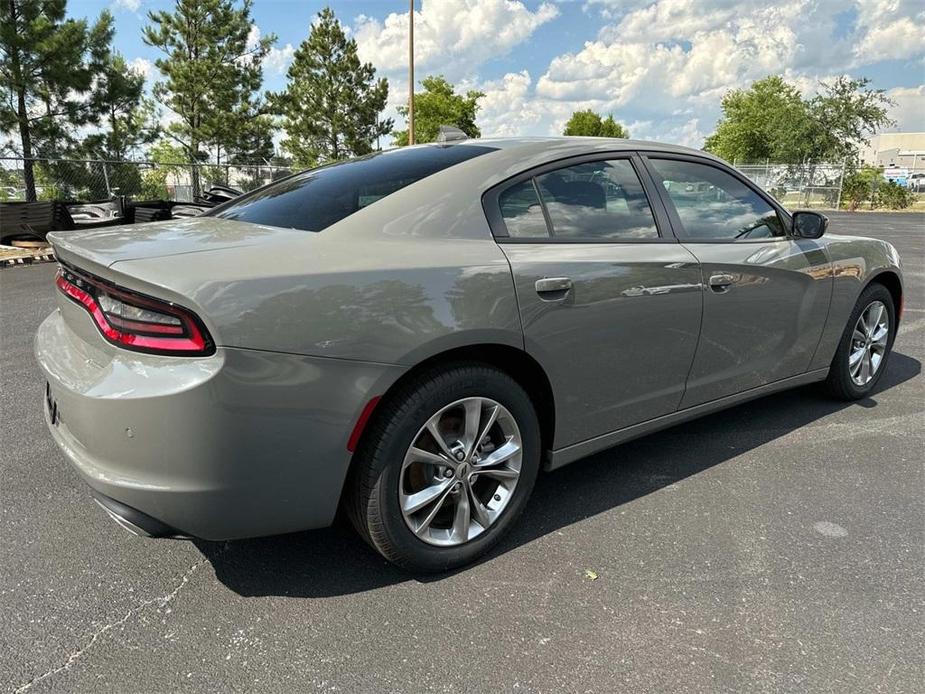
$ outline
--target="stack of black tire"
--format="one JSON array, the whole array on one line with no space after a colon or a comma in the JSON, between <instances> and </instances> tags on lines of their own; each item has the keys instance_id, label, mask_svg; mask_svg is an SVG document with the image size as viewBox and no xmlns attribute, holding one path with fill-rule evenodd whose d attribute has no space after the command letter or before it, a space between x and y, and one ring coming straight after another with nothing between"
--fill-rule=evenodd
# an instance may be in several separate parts
<instances>
[{"instance_id":1,"label":"stack of black tire","mask_svg":"<svg viewBox=\"0 0 925 694\"><path fill-rule=\"evenodd\" d=\"M7 245L18 240L45 241L48 232L141 223L197 216L216 206L241 195L241 191L223 186L213 186L191 203L180 203L162 200L132 201L124 197L117 197L106 201L83 203L66 203L62 201L24 202L0 202L0 245ZM71 215L69 208L73 208L76 219Z\"/></svg>"},{"instance_id":2,"label":"stack of black tire","mask_svg":"<svg viewBox=\"0 0 925 694\"><path fill-rule=\"evenodd\" d=\"M55 201L45 202L8 202L0 204L0 244L7 245L18 239L44 240L48 232L58 230L66 230L73 229L75 225L64 203Z\"/></svg>"}]
</instances>

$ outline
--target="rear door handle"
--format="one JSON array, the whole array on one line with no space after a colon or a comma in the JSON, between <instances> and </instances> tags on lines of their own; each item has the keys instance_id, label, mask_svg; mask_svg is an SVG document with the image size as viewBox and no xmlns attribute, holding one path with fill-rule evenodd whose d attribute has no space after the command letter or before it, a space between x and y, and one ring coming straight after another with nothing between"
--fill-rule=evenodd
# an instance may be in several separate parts
<instances>
[{"instance_id":1,"label":"rear door handle","mask_svg":"<svg viewBox=\"0 0 925 694\"><path fill-rule=\"evenodd\" d=\"M728 290L730 286L734 284L735 280L734 276L726 273L719 273L710 276L709 282L711 289L716 292L724 292Z\"/></svg>"},{"instance_id":2,"label":"rear door handle","mask_svg":"<svg viewBox=\"0 0 925 694\"><path fill-rule=\"evenodd\" d=\"M544 278L540 279L535 282L535 291L545 300L556 300L564 298L572 287L572 279L565 277L555 277L553 278Z\"/></svg>"}]
</instances>

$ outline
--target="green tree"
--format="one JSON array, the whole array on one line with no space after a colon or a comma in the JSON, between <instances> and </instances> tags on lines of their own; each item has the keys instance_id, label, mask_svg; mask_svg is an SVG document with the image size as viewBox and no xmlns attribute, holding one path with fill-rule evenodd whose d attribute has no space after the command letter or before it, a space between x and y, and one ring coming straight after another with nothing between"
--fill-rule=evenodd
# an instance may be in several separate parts
<instances>
[{"instance_id":1,"label":"green tree","mask_svg":"<svg viewBox=\"0 0 925 694\"><path fill-rule=\"evenodd\" d=\"M705 149L729 161L752 162L769 160L787 163L803 161L808 150L806 137L813 129L812 118L799 90L778 76L769 76L752 84L747 90L731 90L722 99L723 116L717 124L716 131L706 139Z\"/></svg>"},{"instance_id":2,"label":"green tree","mask_svg":"<svg viewBox=\"0 0 925 694\"><path fill-rule=\"evenodd\" d=\"M478 100L486 95L482 91L468 90L465 95L455 93L455 88L441 75L427 77L422 81L423 91L414 93L415 125L415 143L422 143L436 141L441 124L458 128L472 138L478 138L482 134L475 121L479 107ZM408 129L392 132L395 144L401 146L408 145ZM397 110L407 121L408 113L408 106L400 106Z\"/></svg>"},{"instance_id":3,"label":"green tree","mask_svg":"<svg viewBox=\"0 0 925 694\"><path fill-rule=\"evenodd\" d=\"M859 144L867 144L870 136L882 128L896 124L888 117L888 108L894 105L883 90L869 89L870 79L853 79L842 76L831 83L822 83L819 93L806 103L814 124L813 133L813 150L808 156L813 159L856 159Z\"/></svg>"},{"instance_id":4,"label":"green tree","mask_svg":"<svg viewBox=\"0 0 925 694\"><path fill-rule=\"evenodd\" d=\"M106 164L90 163L84 165L86 186L90 197L94 199L103 198L112 193L135 195L141 191L141 173L135 164L114 163L128 158L155 140L160 132L153 103L144 97L144 75L129 66L119 53L111 53L96 80L92 98L100 118L100 130L85 137L79 151L84 158L107 160Z\"/></svg>"},{"instance_id":5,"label":"green tree","mask_svg":"<svg viewBox=\"0 0 925 694\"><path fill-rule=\"evenodd\" d=\"M174 11L152 11L148 13L149 23L142 32L144 41L165 53L155 63L165 79L155 84L154 94L178 119L167 127L167 133L181 148L190 162L199 161L206 156L200 148L214 146L226 149L236 144L263 108L258 93L262 83L261 62L277 38L271 35L249 42L252 27L251 14L252 0L244 0L239 8L232 0L177 0ZM199 193L199 171L194 167L192 179L194 196Z\"/></svg>"},{"instance_id":6,"label":"green tree","mask_svg":"<svg viewBox=\"0 0 925 694\"><path fill-rule=\"evenodd\" d=\"M227 159L228 163L235 164L259 162L264 162L271 159L275 156L275 147L273 141L273 134L276 126L273 117L267 113L255 117L251 128L240 134L234 147Z\"/></svg>"},{"instance_id":7,"label":"green tree","mask_svg":"<svg viewBox=\"0 0 925 694\"><path fill-rule=\"evenodd\" d=\"M102 130L85 138L84 147L86 154L91 157L114 160L125 159L133 152L153 142L160 132L154 114L154 105L144 97L144 75L129 67L122 55L113 52L105 62L97 78L92 97L94 108L100 115Z\"/></svg>"},{"instance_id":8,"label":"green tree","mask_svg":"<svg viewBox=\"0 0 925 694\"><path fill-rule=\"evenodd\" d=\"M189 169L187 154L183 148L176 146L165 140L159 140L148 151L147 158L156 164L154 168L146 169L141 175L141 195L148 199L167 199L169 195L167 181L170 176L179 177L185 171Z\"/></svg>"},{"instance_id":9,"label":"green tree","mask_svg":"<svg viewBox=\"0 0 925 694\"><path fill-rule=\"evenodd\" d=\"M66 18L66 0L3 0L0 6L0 131L17 134L24 163L24 178L27 200L35 201L36 193L33 157L53 153L60 154L61 142L74 142L77 128L98 121L96 102L89 96L95 79L108 53L113 31L111 14L105 10L91 27L87 21Z\"/></svg>"},{"instance_id":10,"label":"green tree","mask_svg":"<svg viewBox=\"0 0 925 694\"><path fill-rule=\"evenodd\" d=\"M275 109L282 117L282 125L287 137L280 144L292 157L298 166L309 167L371 152L378 137L389 132L393 124L391 119L379 119L388 98L388 81L384 78L376 79L376 69L369 63L361 63L358 57L356 41L347 37L341 25L330 8L324 8L311 28L308 36L297 49L287 74L287 89L271 96Z\"/></svg>"},{"instance_id":11,"label":"green tree","mask_svg":"<svg viewBox=\"0 0 925 694\"><path fill-rule=\"evenodd\" d=\"M625 127L615 121L611 114L604 118L597 113L589 109L587 110L574 112L566 124L563 135L570 136L582 136L624 138L629 138L629 132Z\"/></svg>"},{"instance_id":12,"label":"green tree","mask_svg":"<svg viewBox=\"0 0 925 694\"><path fill-rule=\"evenodd\" d=\"M892 104L882 91L868 88L869 80L840 77L830 84L821 83L819 94L806 101L799 90L779 76L770 76L753 83L747 90L731 90L722 99L723 115L717 124L716 131L706 139L705 149L727 159L741 162L769 160L780 163L815 163L826 160L855 159L859 145L865 142L868 135L891 123L887 115L887 107Z\"/></svg>"}]
</instances>

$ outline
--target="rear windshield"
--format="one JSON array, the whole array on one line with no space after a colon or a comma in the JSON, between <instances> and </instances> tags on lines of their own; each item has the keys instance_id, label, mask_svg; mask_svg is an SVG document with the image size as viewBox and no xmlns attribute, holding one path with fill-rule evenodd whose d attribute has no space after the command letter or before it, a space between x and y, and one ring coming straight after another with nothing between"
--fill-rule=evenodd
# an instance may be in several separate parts
<instances>
[{"instance_id":1,"label":"rear windshield","mask_svg":"<svg viewBox=\"0 0 925 694\"><path fill-rule=\"evenodd\" d=\"M400 189L446 168L495 150L491 147L466 144L454 144L389 150L303 172L249 193L214 211L212 215L221 218L308 231L321 231L359 210Z\"/></svg>"}]
</instances>

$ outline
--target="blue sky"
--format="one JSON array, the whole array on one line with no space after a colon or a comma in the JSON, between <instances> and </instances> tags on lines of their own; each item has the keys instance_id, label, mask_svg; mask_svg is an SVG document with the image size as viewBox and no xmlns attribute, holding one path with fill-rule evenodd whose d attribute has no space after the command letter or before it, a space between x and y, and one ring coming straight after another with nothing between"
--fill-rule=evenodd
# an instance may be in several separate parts
<instances>
[{"instance_id":1,"label":"blue sky","mask_svg":"<svg viewBox=\"0 0 925 694\"><path fill-rule=\"evenodd\" d=\"M440 72L461 86L485 91L479 122L484 135L556 134L573 109L588 108L611 113L630 128L632 136L700 146L715 124L722 94L768 74L781 74L810 94L821 81L842 74L869 77L898 103L892 114L899 130L925 131L925 2L918 0L781 0L580 0L557 2L538 0L416 0L417 77ZM254 31L279 37L264 67L266 89L281 88L292 51L307 35L313 16L328 3L357 40L361 55L391 80L390 113L407 95L407 1L399 0L364 1L256 0L253 12ZM108 7L116 20L116 47L138 68L156 80L156 50L144 45L140 38L148 10L168 8L174 3L157 0L70 0L71 15L93 17Z\"/></svg>"}]
</instances>

